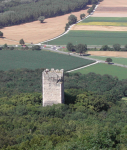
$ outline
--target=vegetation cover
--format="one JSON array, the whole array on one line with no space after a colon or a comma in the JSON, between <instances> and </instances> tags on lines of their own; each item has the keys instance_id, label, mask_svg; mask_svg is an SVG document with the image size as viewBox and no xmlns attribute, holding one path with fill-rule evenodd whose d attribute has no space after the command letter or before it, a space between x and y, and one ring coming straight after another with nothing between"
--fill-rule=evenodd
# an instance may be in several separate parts
<instances>
[{"instance_id":1,"label":"vegetation cover","mask_svg":"<svg viewBox=\"0 0 127 150\"><path fill-rule=\"evenodd\" d=\"M82 21L81 23L84 22L82 23L96 22L115 22L118 23L116 22L122 23L122 22L126 23L127 22L127 18L125 17L88 17L88 18ZM80 23L79 22L79 24L80 24Z\"/></svg>"},{"instance_id":2,"label":"vegetation cover","mask_svg":"<svg viewBox=\"0 0 127 150\"><path fill-rule=\"evenodd\" d=\"M30 51L12 50L14 51L8 50L3 50L1 51L0 52L0 61L1 65L0 66L0 70L8 70L12 69L25 68L32 69L43 68L41 67L52 69L50 68L60 69L62 68L67 71L68 70L74 69L79 67L87 65L92 63L95 61L79 58L68 55L65 55L57 53L55 53L48 51L34 51L28 50ZM34 47L34 49L38 47L39 46ZM38 48L37 50L39 50Z\"/></svg>"},{"instance_id":3,"label":"vegetation cover","mask_svg":"<svg viewBox=\"0 0 127 150\"><path fill-rule=\"evenodd\" d=\"M126 133L127 128L126 123L127 125L127 105L126 101L120 99L127 96L127 80L118 81L118 78L107 75L103 75L103 76L92 73L85 75L79 73L71 74L65 74L65 104L60 104L46 107L42 107L41 99L41 73L43 69L32 70L26 69L19 70L1 71L0 74L0 90L1 94L0 103L0 132L1 130L0 139L0 150L17 150L30 149L32 150L37 149L41 150L43 149L50 150L76 149L74 150L91 149L94 147L96 149L118 149L122 150L127 148L127 131ZM16 83L14 87L12 83ZM36 92L32 93L36 88ZM22 93L24 91L27 93ZM15 92L17 93L15 96Z\"/></svg>"},{"instance_id":4,"label":"vegetation cover","mask_svg":"<svg viewBox=\"0 0 127 150\"><path fill-rule=\"evenodd\" d=\"M115 77L118 77L120 79L126 79L127 77L127 68L117 66L111 65L100 63L93 65L79 70L73 71L75 72L79 72L85 74L89 74L87 73L93 72L97 74L101 74L102 75L107 74L111 75Z\"/></svg>"},{"instance_id":5,"label":"vegetation cover","mask_svg":"<svg viewBox=\"0 0 127 150\"><path fill-rule=\"evenodd\" d=\"M122 65L127 65L127 58L117 57L109 57L111 58L113 63L124 64ZM87 57L94 58L100 60L104 60L105 61L107 57L108 56L102 56L104 57L98 56L89 56Z\"/></svg>"},{"instance_id":6,"label":"vegetation cover","mask_svg":"<svg viewBox=\"0 0 127 150\"><path fill-rule=\"evenodd\" d=\"M59 38L48 42L49 44L54 45L65 45L69 42L73 44L74 45L80 44L84 44L84 43L88 45L112 45L118 43L122 45L123 45L127 44L126 40L127 38L127 33L125 30L124 32L120 31L110 31L112 32L108 31L82 31L84 30L72 31L72 30L70 31L66 34L63 36Z\"/></svg>"},{"instance_id":7,"label":"vegetation cover","mask_svg":"<svg viewBox=\"0 0 127 150\"><path fill-rule=\"evenodd\" d=\"M92 0L81 0L77 2L77 0L70 0L72 1L64 0L65 1L59 0L53 0L55 1L47 0L13 0L9 1L1 1L0 4L0 26L3 27L8 26L15 25L19 24L33 21L37 20L40 16L44 16L46 18L58 16L72 12L81 10L86 8L87 4L95 3L98 1Z\"/></svg>"}]
</instances>

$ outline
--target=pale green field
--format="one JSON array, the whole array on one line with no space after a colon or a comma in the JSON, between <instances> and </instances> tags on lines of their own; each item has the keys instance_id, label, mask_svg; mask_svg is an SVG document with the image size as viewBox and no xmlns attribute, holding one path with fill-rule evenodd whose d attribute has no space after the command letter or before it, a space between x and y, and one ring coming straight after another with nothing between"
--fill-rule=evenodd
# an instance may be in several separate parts
<instances>
[{"instance_id":1,"label":"pale green field","mask_svg":"<svg viewBox=\"0 0 127 150\"><path fill-rule=\"evenodd\" d=\"M78 70L71 72L74 73L79 72L83 74L87 74L91 72L95 72L94 73L103 75L106 74L112 75L114 78L115 76L119 78L118 79L122 80L123 79L127 79L127 69L122 67L115 66L101 63L98 64L94 65L93 65L89 67L88 67Z\"/></svg>"}]
</instances>

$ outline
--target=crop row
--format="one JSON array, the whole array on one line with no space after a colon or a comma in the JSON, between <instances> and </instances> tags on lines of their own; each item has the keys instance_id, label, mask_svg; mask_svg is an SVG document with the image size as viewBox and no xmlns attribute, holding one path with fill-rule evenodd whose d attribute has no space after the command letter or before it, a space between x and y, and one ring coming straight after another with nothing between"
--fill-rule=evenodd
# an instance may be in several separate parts
<instances>
[{"instance_id":1,"label":"crop row","mask_svg":"<svg viewBox=\"0 0 127 150\"><path fill-rule=\"evenodd\" d=\"M123 22L81 22L76 25L92 26L127 26L127 23Z\"/></svg>"}]
</instances>

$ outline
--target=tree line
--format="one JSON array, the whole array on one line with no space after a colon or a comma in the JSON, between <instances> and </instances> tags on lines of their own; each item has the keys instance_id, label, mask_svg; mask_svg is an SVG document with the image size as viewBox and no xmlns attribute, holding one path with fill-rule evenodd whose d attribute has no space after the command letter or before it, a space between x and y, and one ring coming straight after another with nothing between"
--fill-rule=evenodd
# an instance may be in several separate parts
<instances>
[{"instance_id":1,"label":"tree line","mask_svg":"<svg viewBox=\"0 0 127 150\"><path fill-rule=\"evenodd\" d=\"M81 10L86 8L87 4L92 4L96 2L93 0L81 0L77 2L76 0L66 1L68 0L61 1L63 0L53 0L55 1L47 0L36 0L22 1L18 1L14 0L5 3L1 2L0 5L0 26L1 27L9 26L14 25L20 24L37 20L40 16L44 16L46 18L58 16L66 14L72 12Z\"/></svg>"}]
</instances>

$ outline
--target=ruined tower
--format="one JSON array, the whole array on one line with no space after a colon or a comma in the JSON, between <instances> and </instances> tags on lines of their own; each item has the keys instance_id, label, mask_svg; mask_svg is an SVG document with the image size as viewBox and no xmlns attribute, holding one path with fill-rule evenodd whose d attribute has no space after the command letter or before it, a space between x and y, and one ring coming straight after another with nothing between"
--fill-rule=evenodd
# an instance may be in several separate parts
<instances>
[{"instance_id":1,"label":"ruined tower","mask_svg":"<svg viewBox=\"0 0 127 150\"><path fill-rule=\"evenodd\" d=\"M43 99L43 103L42 105L44 106L56 104L60 103L64 103L64 78L63 74L64 70L62 69L60 70L56 69L58 70L50 69L52 70L47 69L43 71L42 76L42 87Z\"/></svg>"}]
</instances>

